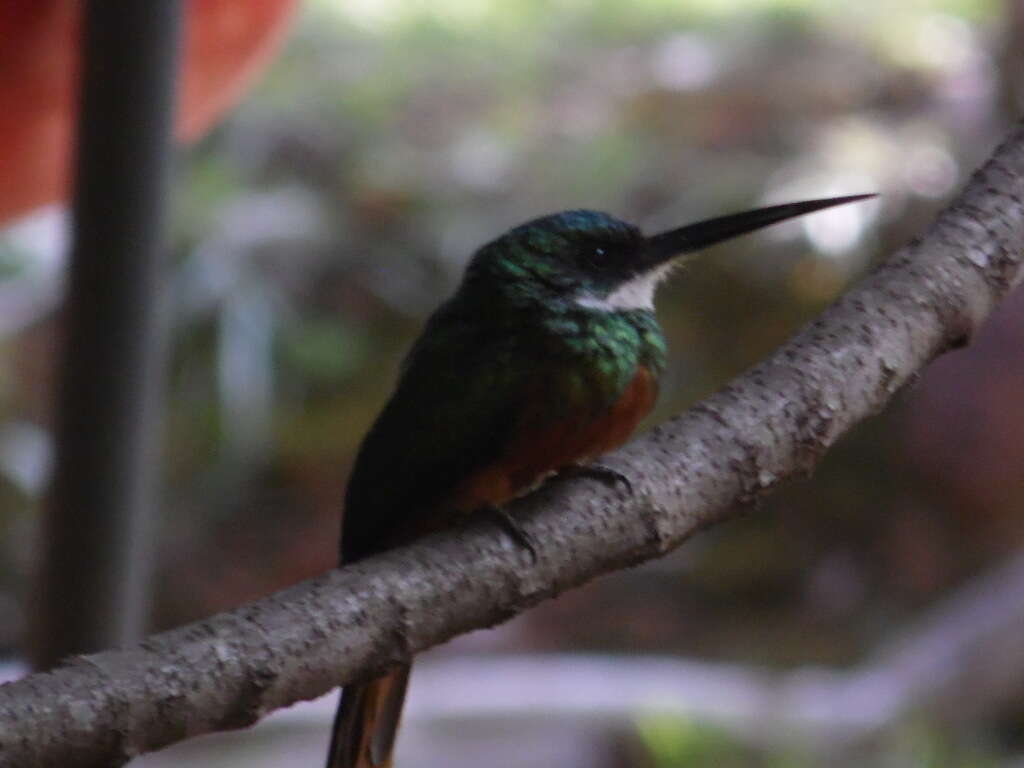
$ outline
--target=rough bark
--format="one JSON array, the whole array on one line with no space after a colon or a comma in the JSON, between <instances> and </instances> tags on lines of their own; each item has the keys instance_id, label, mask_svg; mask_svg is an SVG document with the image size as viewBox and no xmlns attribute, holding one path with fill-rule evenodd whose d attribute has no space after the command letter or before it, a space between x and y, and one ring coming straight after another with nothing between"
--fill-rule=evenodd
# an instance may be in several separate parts
<instances>
[{"instance_id":1,"label":"rough bark","mask_svg":"<svg viewBox=\"0 0 1024 768\"><path fill-rule=\"evenodd\" d=\"M630 478L630 487L576 477L555 481L515 505L512 511L536 543L536 562L487 519L318 577L210 619L152 637L135 647L71 659L65 666L0 687L0 766L106 766L187 737L250 724L270 710L321 695L338 684L362 678L462 632L498 623L546 598L605 573L657 556L675 547L702 528L736 513L787 476L810 471L826 449L855 423L880 410L902 385L939 353L966 342L995 305L1024 275L1024 125L1019 125L924 236L900 250L774 354L711 397L603 460Z\"/></svg>"}]
</instances>

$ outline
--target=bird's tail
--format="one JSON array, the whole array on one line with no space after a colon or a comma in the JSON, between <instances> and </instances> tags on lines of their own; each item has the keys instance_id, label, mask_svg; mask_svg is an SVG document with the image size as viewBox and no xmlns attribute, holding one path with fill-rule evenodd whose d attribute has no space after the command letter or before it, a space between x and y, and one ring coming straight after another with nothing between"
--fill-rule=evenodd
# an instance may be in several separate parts
<instances>
[{"instance_id":1,"label":"bird's tail","mask_svg":"<svg viewBox=\"0 0 1024 768\"><path fill-rule=\"evenodd\" d=\"M399 725L411 665L406 664L394 669L385 675L366 682L345 686L336 714L326 768L391 768L396 733Z\"/></svg>"}]
</instances>

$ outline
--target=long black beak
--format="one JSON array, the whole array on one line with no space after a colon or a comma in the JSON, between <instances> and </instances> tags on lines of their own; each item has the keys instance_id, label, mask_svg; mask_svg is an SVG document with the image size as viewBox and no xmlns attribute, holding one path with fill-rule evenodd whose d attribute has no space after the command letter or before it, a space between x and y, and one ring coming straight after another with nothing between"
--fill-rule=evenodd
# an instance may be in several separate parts
<instances>
[{"instance_id":1,"label":"long black beak","mask_svg":"<svg viewBox=\"0 0 1024 768\"><path fill-rule=\"evenodd\" d=\"M800 216L826 208L876 197L875 193L804 201L772 206L719 217L695 223L648 237L649 250L648 254L653 266L675 256L699 250L728 239L739 236L784 220Z\"/></svg>"}]
</instances>

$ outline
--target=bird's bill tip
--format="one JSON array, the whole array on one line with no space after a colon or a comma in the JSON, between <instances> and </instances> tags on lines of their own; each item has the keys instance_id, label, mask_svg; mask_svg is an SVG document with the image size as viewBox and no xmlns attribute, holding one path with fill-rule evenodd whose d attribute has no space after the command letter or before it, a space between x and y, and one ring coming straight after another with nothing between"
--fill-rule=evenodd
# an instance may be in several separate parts
<instances>
[{"instance_id":1,"label":"bird's bill tip","mask_svg":"<svg viewBox=\"0 0 1024 768\"><path fill-rule=\"evenodd\" d=\"M864 193L837 197L808 200L765 207L714 218L657 234L648 238L651 255L659 261L705 248L715 244L771 225L786 220L836 206L878 197L877 193Z\"/></svg>"}]
</instances>

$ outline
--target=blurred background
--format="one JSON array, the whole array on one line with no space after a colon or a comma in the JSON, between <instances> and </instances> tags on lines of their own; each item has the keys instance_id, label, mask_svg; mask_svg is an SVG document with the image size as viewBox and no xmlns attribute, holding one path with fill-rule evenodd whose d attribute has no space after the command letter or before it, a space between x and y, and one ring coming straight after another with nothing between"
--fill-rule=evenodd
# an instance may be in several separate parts
<instances>
[{"instance_id":1,"label":"blurred background","mask_svg":"<svg viewBox=\"0 0 1024 768\"><path fill-rule=\"evenodd\" d=\"M173 318L153 628L159 630L207 616L333 567L345 480L360 440L387 396L401 356L433 307L452 291L473 249L524 219L568 207L603 209L652 231L739 209L808 197L879 191L881 201L824 213L716 248L660 292L658 313L670 343L670 366L652 425L680 411L763 357L885 255L919 232L1016 119L1024 102L1024 3L1019 0L866 0L848 4L814 0L558 0L304 0L279 54L236 110L181 156L173 198ZM473 633L425 655L416 674L398 766L680 767L685 766L1024 766L1024 323L1024 297L1017 292L967 348L945 356L833 450L812 478L792 483L744 518L708 531L658 562L600 579L491 631ZM0 232L0 656L23 658L42 496L52 467L54 370L66 245L64 208L49 205L8 222ZM332 700L294 708L245 733L201 739L137 761L137 765L314 765L326 743Z\"/></svg>"}]
</instances>

